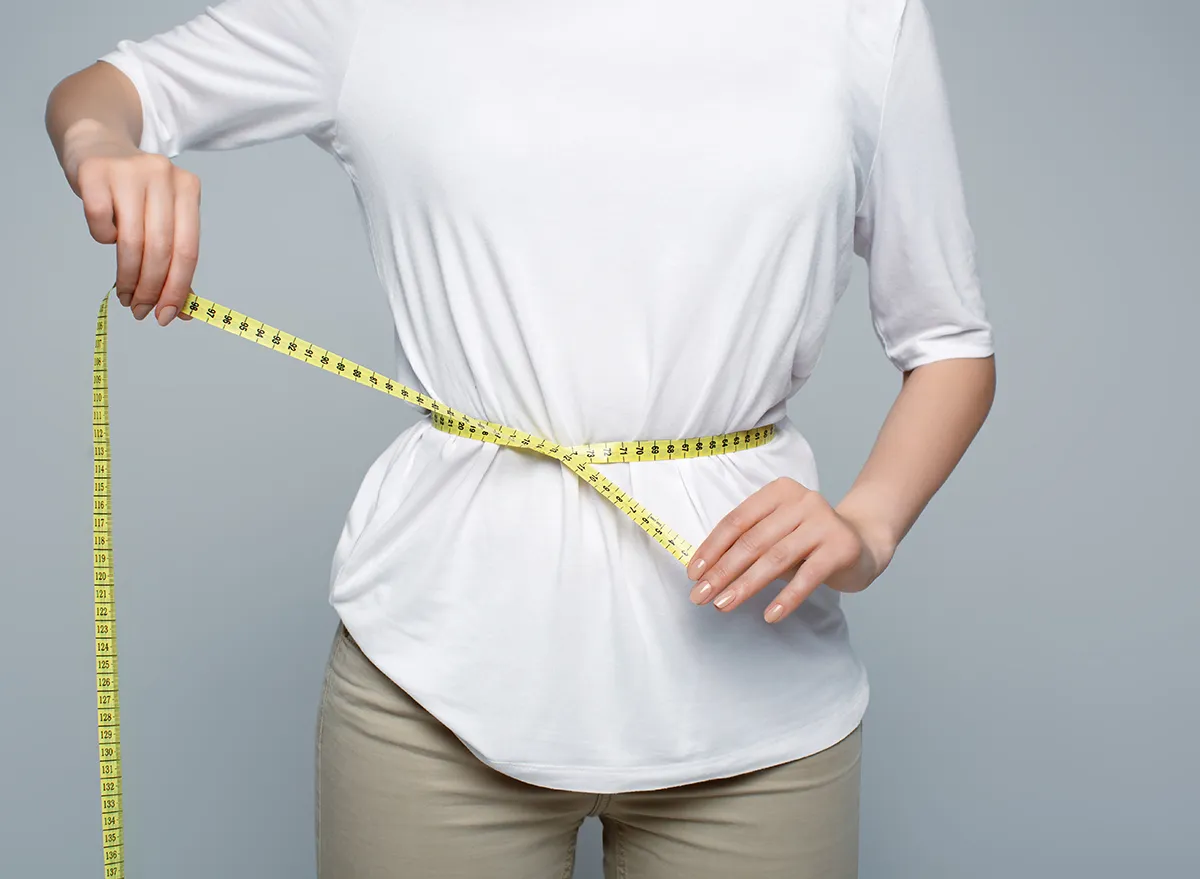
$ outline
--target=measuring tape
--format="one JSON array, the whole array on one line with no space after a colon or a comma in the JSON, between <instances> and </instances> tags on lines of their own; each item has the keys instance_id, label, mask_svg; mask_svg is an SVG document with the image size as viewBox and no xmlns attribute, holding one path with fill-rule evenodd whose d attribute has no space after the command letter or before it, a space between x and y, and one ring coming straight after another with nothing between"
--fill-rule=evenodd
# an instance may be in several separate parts
<instances>
[{"instance_id":1,"label":"measuring tape","mask_svg":"<svg viewBox=\"0 0 1200 879\"><path fill-rule=\"evenodd\" d=\"M447 433L537 453L559 460L686 566L694 553L692 545L595 468L594 464L703 457L760 446L773 439L774 424L728 433L688 438L605 442L566 446L517 429L466 415L416 390L322 348L190 292L183 306L184 313L221 329L429 411L432 426ZM107 308L111 289L103 297L97 317L93 375L95 639L98 725L105 879L124 879L124 837L121 747L111 521L111 462L107 356Z\"/></svg>"}]
</instances>

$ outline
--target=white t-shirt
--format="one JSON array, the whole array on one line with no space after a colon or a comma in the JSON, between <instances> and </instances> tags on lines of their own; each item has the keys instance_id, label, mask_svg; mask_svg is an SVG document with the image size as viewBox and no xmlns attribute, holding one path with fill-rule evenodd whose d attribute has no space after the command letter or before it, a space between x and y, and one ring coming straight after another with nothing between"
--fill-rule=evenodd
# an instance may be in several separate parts
<instances>
[{"instance_id":1,"label":"white t-shirt","mask_svg":"<svg viewBox=\"0 0 1200 879\"><path fill-rule=\"evenodd\" d=\"M765 446L714 457L601 465L606 475L697 546L726 512L779 475L819 489L812 449L785 412L785 402L811 375L856 253L868 261L870 313L886 356L901 370L944 359L992 354L944 88L926 9L920 0L616 0L589 4L552 0L227 0L170 31L140 42L123 41L105 59L128 74L144 101L143 150L171 155L304 135L334 156L356 189L398 339L394 377L459 410L564 443L707 435L777 423L777 436ZM850 644L838 593L822 586L787 619L768 625L762 612L785 581L779 579L731 614L691 604L685 567L556 460L440 432L425 418L396 437L366 473L332 560L331 602L369 658L496 770L537 785L600 792L657 788L735 774L806 756L839 741L859 723L869 698L866 675Z\"/></svg>"}]
</instances>

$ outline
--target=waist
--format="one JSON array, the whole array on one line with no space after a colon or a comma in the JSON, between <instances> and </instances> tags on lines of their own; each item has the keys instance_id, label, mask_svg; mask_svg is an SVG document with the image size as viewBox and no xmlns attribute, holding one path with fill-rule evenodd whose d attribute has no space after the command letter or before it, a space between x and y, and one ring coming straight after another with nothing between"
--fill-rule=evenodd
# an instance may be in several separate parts
<instances>
[{"instance_id":1,"label":"waist","mask_svg":"<svg viewBox=\"0 0 1200 879\"><path fill-rule=\"evenodd\" d=\"M451 410L447 412L431 411L428 418L434 428L443 432L467 438L526 450L556 458L569 465L576 460L589 465L610 463L693 458L725 454L765 445L776 436L776 422L722 433L687 436L614 440L568 445L512 427L467 416Z\"/></svg>"}]
</instances>

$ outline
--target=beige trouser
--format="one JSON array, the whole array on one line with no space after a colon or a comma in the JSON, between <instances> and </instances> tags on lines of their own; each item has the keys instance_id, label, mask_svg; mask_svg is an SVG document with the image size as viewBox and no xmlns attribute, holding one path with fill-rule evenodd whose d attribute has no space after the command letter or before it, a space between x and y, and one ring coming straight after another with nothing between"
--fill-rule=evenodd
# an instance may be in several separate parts
<instances>
[{"instance_id":1,"label":"beige trouser","mask_svg":"<svg viewBox=\"0 0 1200 879\"><path fill-rule=\"evenodd\" d=\"M317 862L321 879L571 879L577 831L585 816L598 815L603 825L605 879L855 879L857 875L859 781L861 726L837 745L805 758L733 777L644 792L601 794L564 791L528 784L501 773L478 760L457 737L375 667L339 625L326 673L317 731Z\"/></svg>"}]
</instances>

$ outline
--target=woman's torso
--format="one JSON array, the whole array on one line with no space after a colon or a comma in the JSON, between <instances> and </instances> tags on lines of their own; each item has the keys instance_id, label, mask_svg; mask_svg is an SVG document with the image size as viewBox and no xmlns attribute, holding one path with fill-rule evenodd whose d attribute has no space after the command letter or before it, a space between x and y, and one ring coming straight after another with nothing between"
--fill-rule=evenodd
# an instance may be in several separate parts
<instances>
[{"instance_id":1,"label":"woman's torso","mask_svg":"<svg viewBox=\"0 0 1200 879\"><path fill-rule=\"evenodd\" d=\"M355 187L398 341L394 377L465 413L565 443L698 436L776 423L777 435L765 446L704 458L603 465L605 474L695 545L743 499L780 475L820 489L811 448L784 410L818 361L834 307L846 284L871 176L884 93L904 0L623 0L602 4L521 0L225 0L184 26L106 56L130 75L144 102L143 148L171 155L190 148L232 148L303 132L338 159ZM685 569L616 508L554 460L444 433L422 418L385 448L365 474L333 556L330 599L367 656L494 768L533 783L600 792L653 788L729 775L805 756L833 744L857 727L868 698L867 678L852 650L837 594L822 586L785 620L767 625L761 612L784 582L778 580L730 614L691 605ZM882 221L889 246L873 250L871 303L876 327L898 367L987 345L944 117L930 72L931 44L918 26L908 82L923 92L901 121ZM927 170L930 143L947 170L935 179ZM914 148L904 133L934 127Z\"/></svg>"},{"instance_id":2,"label":"woman's torso","mask_svg":"<svg viewBox=\"0 0 1200 879\"><path fill-rule=\"evenodd\" d=\"M495 3L367 3L342 85L334 150L355 181L400 341L397 377L464 412L567 443L709 434L780 422L779 436L765 447L714 458L606 465L603 472L697 545L725 512L777 475L819 488L811 448L785 415L785 402L811 373L849 270L857 189L849 76L851 7L845 2L621 2L593 7L539 1ZM858 724L867 696L866 676L850 648L837 594L823 587L796 614L771 628L761 614L780 581L729 616L690 605L683 567L557 462L437 432L424 419L398 439L368 472L339 544L332 576L332 601L371 658L497 768L536 783L601 790L680 783L800 756L831 744Z\"/></svg>"}]
</instances>

